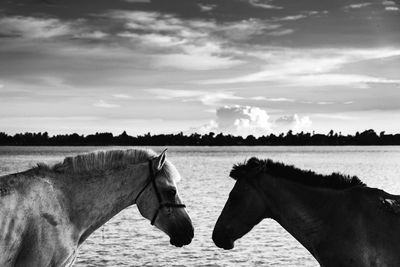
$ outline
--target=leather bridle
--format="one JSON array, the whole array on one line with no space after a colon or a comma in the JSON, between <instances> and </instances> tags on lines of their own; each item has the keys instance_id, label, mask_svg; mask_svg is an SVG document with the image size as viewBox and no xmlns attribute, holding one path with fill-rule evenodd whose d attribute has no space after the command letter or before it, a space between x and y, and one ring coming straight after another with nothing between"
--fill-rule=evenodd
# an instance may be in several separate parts
<instances>
[{"instance_id":1,"label":"leather bridle","mask_svg":"<svg viewBox=\"0 0 400 267\"><path fill-rule=\"evenodd\" d=\"M151 184L152 184L158 200L159 204L159 206L156 211L152 218L151 223L151 225L154 225L155 221L157 218L160 210L164 208L185 208L186 206L185 204L181 204L169 202L163 202L161 196L161 195L156 184L155 178L158 175L153 172L152 164L152 160L151 159L148 161L149 165L149 170L150 176L149 180L146 184L141 190L138 194L135 199L135 203L137 203L137 201L142 194L151 182Z\"/></svg>"}]
</instances>

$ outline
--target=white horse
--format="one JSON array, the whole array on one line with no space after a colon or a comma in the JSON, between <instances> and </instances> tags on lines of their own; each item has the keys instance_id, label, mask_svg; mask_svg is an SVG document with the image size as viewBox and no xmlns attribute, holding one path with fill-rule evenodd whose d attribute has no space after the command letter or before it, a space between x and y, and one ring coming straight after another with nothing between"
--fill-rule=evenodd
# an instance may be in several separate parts
<instances>
[{"instance_id":1,"label":"white horse","mask_svg":"<svg viewBox=\"0 0 400 267\"><path fill-rule=\"evenodd\" d=\"M190 218L186 212L177 192L176 182L179 178L179 174L175 167L166 159L165 151L157 156L152 150L133 150L98 152L65 158L63 162L50 167L43 164L23 172L0 177L0 267L15 266L71 266L76 258L78 248L88 236L122 210L131 205L136 204L142 216L148 219L158 228L169 235L171 244L180 247L191 242L194 230Z\"/></svg>"}]
</instances>

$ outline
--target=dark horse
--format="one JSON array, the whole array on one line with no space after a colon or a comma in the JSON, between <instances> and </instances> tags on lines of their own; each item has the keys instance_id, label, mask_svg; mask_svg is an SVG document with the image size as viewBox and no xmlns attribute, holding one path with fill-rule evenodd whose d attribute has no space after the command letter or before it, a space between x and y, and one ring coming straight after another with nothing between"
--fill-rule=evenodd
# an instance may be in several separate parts
<instances>
[{"instance_id":1,"label":"dark horse","mask_svg":"<svg viewBox=\"0 0 400 267\"><path fill-rule=\"evenodd\" d=\"M275 220L302 244L315 258L323 266L330 266L334 267L345 266L400 266L400 196L391 195L381 190L368 187L356 177L351 177L334 173L330 175L322 175L309 171L305 171L269 160L260 160L256 158L251 158L245 164L235 165L229 175L237 182L232 190L213 231L213 241L219 247L226 249L233 249L234 241L245 235L257 224L265 218L271 218Z\"/></svg>"}]
</instances>

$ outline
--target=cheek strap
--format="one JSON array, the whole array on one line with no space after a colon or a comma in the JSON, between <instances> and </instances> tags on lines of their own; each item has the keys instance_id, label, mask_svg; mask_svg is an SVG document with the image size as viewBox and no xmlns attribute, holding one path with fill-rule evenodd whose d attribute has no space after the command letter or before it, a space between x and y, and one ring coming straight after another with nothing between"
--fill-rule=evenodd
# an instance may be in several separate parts
<instances>
[{"instance_id":1,"label":"cheek strap","mask_svg":"<svg viewBox=\"0 0 400 267\"><path fill-rule=\"evenodd\" d=\"M158 216L160 210L164 208L184 208L187 206L184 204L180 204L172 202L163 202L161 196L161 195L156 184L155 178L157 177L155 173L153 172L152 163L152 159L148 160L149 166L149 171L150 175L149 180L146 184L140 191L136 197L135 199L135 203L137 203L137 201L142 194L151 182L153 186L159 205L154 214L151 220L151 225L155 225L154 224Z\"/></svg>"}]
</instances>

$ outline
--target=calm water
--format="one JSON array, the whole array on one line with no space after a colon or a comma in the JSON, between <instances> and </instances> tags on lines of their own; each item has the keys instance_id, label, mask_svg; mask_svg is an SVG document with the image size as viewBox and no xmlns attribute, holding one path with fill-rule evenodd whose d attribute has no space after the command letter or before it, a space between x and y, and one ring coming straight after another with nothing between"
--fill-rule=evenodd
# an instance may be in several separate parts
<instances>
[{"instance_id":1,"label":"calm water","mask_svg":"<svg viewBox=\"0 0 400 267\"><path fill-rule=\"evenodd\" d=\"M319 266L316 262L300 244L276 223L271 220L264 220L247 235L235 243L235 248L231 251L224 251L215 247L211 239L212 228L235 181L227 177L232 165L252 156L267 157L326 174L336 171L358 176L371 187L378 187L395 194L400 194L400 147L227 147L171 147L168 151L168 156L178 169L184 179L178 184L181 197L187 205L187 209L193 221L195 229L195 238L189 246L179 249L169 245L169 238L141 217L135 206L123 211L94 233L82 246L75 266L250 266ZM0 147L0 175L24 170L39 162L58 162L68 155L102 149L116 149L111 147ZM161 151L162 147L154 147L154 151Z\"/></svg>"}]
</instances>

